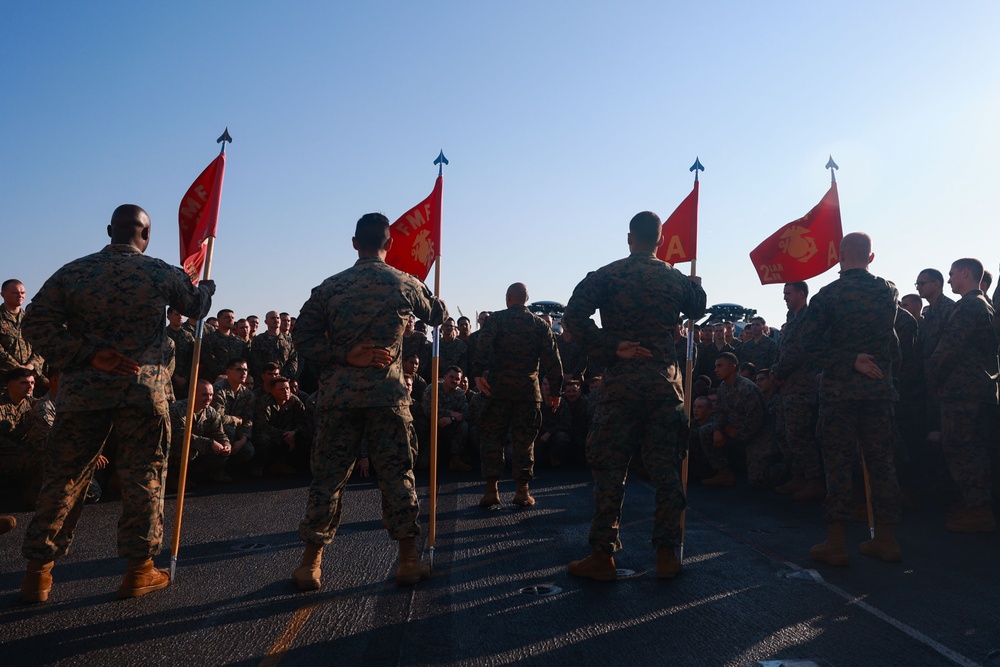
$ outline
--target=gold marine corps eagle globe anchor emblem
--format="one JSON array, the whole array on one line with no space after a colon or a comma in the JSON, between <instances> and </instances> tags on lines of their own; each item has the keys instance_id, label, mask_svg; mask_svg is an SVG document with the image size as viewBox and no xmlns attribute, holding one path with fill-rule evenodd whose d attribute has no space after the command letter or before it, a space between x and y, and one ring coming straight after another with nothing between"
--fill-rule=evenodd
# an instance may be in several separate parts
<instances>
[{"instance_id":1,"label":"gold marine corps eagle globe anchor emblem","mask_svg":"<svg viewBox=\"0 0 1000 667\"><path fill-rule=\"evenodd\" d=\"M780 249L793 258L803 263L808 261L819 251L814 238L806 235L809 230L801 226L795 225L786 230L781 236L779 243Z\"/></svg>"}]
</instances>

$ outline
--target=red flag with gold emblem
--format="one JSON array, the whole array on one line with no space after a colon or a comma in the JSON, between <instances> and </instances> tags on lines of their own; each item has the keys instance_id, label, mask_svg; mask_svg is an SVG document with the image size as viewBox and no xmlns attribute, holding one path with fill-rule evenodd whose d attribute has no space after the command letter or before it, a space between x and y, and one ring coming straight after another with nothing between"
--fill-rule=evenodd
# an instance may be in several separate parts
<instances>
[{"instance_id":1,"label":"red flag with gold emblem","mask_svg":"<svg viewBox=\"0 0 1000 667\"><path fill-rule=\"evenodd\" d=\"M656 257L668 263L673 264L691 261L697 258L698 202L699 182L695 180L692 191L681 203L662 225L663 243L657 248Z\"/></svg>"},{"instance_id":2,"label":"red flag with gold emblem","mask_svg":"<svg viewBox=\"0 0 1000 667\"><path fill-rule=\"evenodd\" d=\"M802 218L786 224L765 240L749 254L762 284L770 284L803 281L824 273L839 262L839 246L843 236L837 185L835 181L822 200Z\"/></svg>"},{"instance_id":3,"label":"red flag with gold emblem","mask_svg":"<svg viewBox=\"0 0 1000 667\"><path fill-rule=\"evenodd\" d=\"M181 265L194 284L197 284L206 258L208 238L216 236L225 165L225 153L221 153L197 178L183 197L179 210L180 246Z\"/></svg>"},{"instance_id":4,"label":"red flag with gold emblem","mask_svg":"<svg viewBox=\"0 0 1000 667\"><path fill-rule=\"evenodd\" d=\"M442 187L444 176L438 175L432 193L424 200L405 213L389 227L392 243L385 260L387 264L412 275L423 281L427 276L433 263L441 254Z\"/></svg>"}]
</instances>

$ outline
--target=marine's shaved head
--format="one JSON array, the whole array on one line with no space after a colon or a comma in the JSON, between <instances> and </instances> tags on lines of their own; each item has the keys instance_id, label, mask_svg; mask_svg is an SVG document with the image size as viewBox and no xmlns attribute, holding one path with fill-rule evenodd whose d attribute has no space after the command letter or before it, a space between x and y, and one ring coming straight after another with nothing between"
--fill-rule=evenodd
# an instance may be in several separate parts
<instances>
[{"instance_id":1,"label":"marine's shaved head","mask_svg":"<svg viewBox=\"0 0 1000 667\"><path fill-rule=\"evenodd\" d=\"M872 240L870 236L864 233L858 232L853 232L844 236L840 245L840 260L842 265L847 265L842 268L861 268L866 267L870 262L872 254Z\"/></svg>"},{"instance_id":2,"label":"marine's shaved head","mask_svg":"<svg viewBox=\"0 0 1000 667\"><path fill-rule=\"evenodd\" d=\"M108 227L108 233L112 244L123 244L132 245L143 253L148 245L151 221L147 213L140 206L129 204L124 204L115 209Z\"/></svg>"},{"instance_id":3,"label":"marine's shaved head","mask_svg":"<svg viewBox=\"0 0 1000 667\"><path fill-rule=\"evenodd\" d=\"M508 288L506 294L506 301L508 306L517 305L525 305L528 299L528 294L526 286L522 283L513 283Z\"/></svg>"}]
</instances>

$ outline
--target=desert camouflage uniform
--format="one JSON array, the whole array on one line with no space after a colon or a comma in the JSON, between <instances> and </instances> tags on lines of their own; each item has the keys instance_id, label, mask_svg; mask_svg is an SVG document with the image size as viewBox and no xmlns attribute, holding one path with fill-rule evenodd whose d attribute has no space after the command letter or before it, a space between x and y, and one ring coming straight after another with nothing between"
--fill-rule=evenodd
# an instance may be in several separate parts
<instances>
[{"instance_id":1,"label":"desert camouflage uniform","mask_svg":"<svg viewBox=\"0 0 1000 667\"><path fill-rule=\"evenodd\" d=\"M765 335L758 341L750 340L743 343L737 353L738 358L741 363L752 363L757 370L770 368L779 360L779 348L777 343L773 339Z\"/></svg>"},{"instance_id":2,"label":"desert camouflage uniform","mask_svg":"<svg viewBox=\"0 0 1000 667\"><path fill-rule=\"evenodd\" d=\"M49 439L50 455L34 518L27 529L23 552L26 559L47 562L64 555L70 545L96 461L113 425L118 440L117 467L122 489L122 515L118 530L118 555L141 559L159 553L162 537L163 486L170 435L167 398L169 387L165 309L168 304L186 315L201 317L210 309L212 289L209 285L193 286L185 273L126 244L110 244L100 251L65 265L46 282L27 309L23 334L61 373L56 403L57 415ZM112 348L141 365L138 375L120 376L92 368L89 361L100 348Z\"/></svg>"},{"instance_id":3,"label":"desert camouflage uniform","mask_svg":"<svg viewBox=\"0 0 1000 667\"><path fill-rule=\"evenodd\" d=\"M897 523L900 518L899 490L892 453L894 426L891 406L897 397L892 381L892 360L898 353L897 339L893 328L896 310L897 290L893 284L862 269L842 270L840 278L820 290L812 300L803 324L802 343L822 372L817 433L823 455L827 484L826 519L831 522L845 522L852 517L853 468L858 459L859 446L870 475L873 508L878 523ZM858 353L871 354L884 374L884 379L872 379L854 369Z\"/></svg>"},{"instance_id":4,"label":"desert camouflage uniform","mask_svg":"<svg viewBox=\"0 0 1000 667\"><path fill-rule=\"evenodd\" d=\"M384 525L393 540L419 535L417 498L412 466L410 401L403 378L401 354L403 331L410 313L434 326L442 324L446 313L444 306L421 281L390 267L377 257L363 257L351 268L333 276L314 289L300 312L292 338L301 357L321 369L321 384L317 401L317 427L311 456L312 480L305 517L299 527L299 535L306 543L330 544L339 526L343 489L361 452L366 446L381 489ZM387 349L393 361L386 368L354 367L347 365L347 355L357 344L374 344Z\"/></svg>"},{"instance_id":5,"label":"desert camouflage uniform","mask_svg":"<svg viewBox=\"0 0 1000 667\"><path fill-rule=\"evenodd\" d=\"M202 353L199 364L199 378L214 383L219 376L225 375L227 362L234 358L240 358L249 361L250 353L250 346L244 341L231 332L227 335L216 329L210 330L206 328L203 334Z\"/></svg>"},{"instance_id":6,"label":"desert camouflage uniform","mask_svg":"<svg viewBox=\"0 0 1000 667\"><path fill-rule=\"evenodd\" d=\"M942 417L942 448L952 476L962 494L964 509L988 507L992 501L991 488L991 464L988 451L990 411L997 405L998 341L993 326L994 310L980 290L973 290L963 296L956 304L935 351L927 363L928 383L940 398Z\"/></svg>"},{"instance_id":7,"label":"desert camouflage uniform","mask_svg":"<svg viewBox=\"0 0 1000 667\"><path fill-rule=\"evenodd\" d=\"M37 401L28 413L23 417L25 454L24 465L24 472L26 483L31 489L37 490L41 486L49 452L48 439L55 419L56 411L54 397L50 392ZM92 480L91 484L96 486L96 480Z\"/></svg>"},{"instance_id":8,"label":"desert camouflage uniform","mask_svg":"<svg viewBox=\"0 0 1000 667\"><path fill-rule=\"evenodd\" d=\"M276 399L271 394L266 394L258 401L256 415L254 420L255 446L260 465L267 465L279 460L288 464L306 463L310 442L308 436L310 418L305 403L294 394L283 404L279 406ZM290 448L284 441L284 434L290 431L295 432L295 446Z\"/></svg>"},{"instance_id":9,"label":"desert camouflage uniform","mask_svg":"<svg viewBox=\"0 0 1000 667\"><path fill-rule=\"evenodd\" d=\"M227 378L215 382L213 398L211 406L222 414L224 428L227 436L231 442L235 442L245 435L250 441L253 436L253 426L256 410L256 398L252 390L243 385L236 390L232 389ZM236 417L241 420L240 424L236 425Z\"/></svg>"},{"instance_id":10,"label":"desert camouflage uniform","mask_svg":"<svg viewBox=\"0 0 1000 667\"><path fill-rule=\"evenodd\" d=\"M192 468L198 472L210 472L224 470L227 458L211 452L211 447L213 441L227 446L230 442L223 428L223 415L213 407L209 406L194 413L191 434L189 453L189 461ZM173 403L170 408L170 417L172 437L170 456L170 464L172 469L180 464L185 430L188 401L184 399Z\"/></svg>"},{"instance_id":11,"label":"desert camouflage uniform","mask_svg":"<svg viewBox=\"0 0 1000 667\"><path fill-rule=\"evenodd\" d=\"M816 438L817 407L819 382L818 377L819 370L802 344L803 324L810 307L806 306L787 322L782 333L777 361L771 369L777 381L782 383L779 389L782 406L783 437L780 441L783 445L792 476L808 481L824 479L820 453Z\"/></svg>"},{"instance_id":12,"label":"desert camouflage uniform","mask_svg":"<svg viewBox=\"0 0 1000 667\"><path fill-rule=\"evenodd\" d=\"M636 445L640 446L642 459L657 491L652 542L656 548L677 545L680 539L679 517L686 505L678 471L688 440L688 420L683 404L682 374L675 354L674 333L680 312L695 319L705 313L705 292L682 273L648 253L637 252L589 274L575 289L562 319L576 341L586 348L590 358L608 359L592 427L587 440L587 459L595 479L595 514L589 535L592 548L611 553L621 548L619 529L627 469ZM615 356L619 341L637 341L652 352L652 358L625 360ZM590 318L600 308L603 330Z\"/></svg>"},{"instance_id":13,"label":"desert camouflage uniform","mask_svg":"<svg viewBox=\"0 0 1000 667\"><path fill-rule=\"evenodd\" d=\"M417 354L419 361L418 375L423 378L425 382L429 383L431 375L432 343L427 338L425 334L415 330L413 333L403 338L402 351L402 357L404 360L412 354Z\"/></svg>"},{"instance_id":14,"label":"desert camouflage uniform","mask_svg":"<svg viewBox=\"0 0 1000 667\"><path fill-rule=\"evenodd\" d=\"M452 422L443 427L439 426L438 431L438 438L441 445L447 444L447 447L440 447L440 451L447 451L453 458L463 454L469 428L468 419L468 403L466 394L462 389L457 387L449 394L444 391L443 380L438 382L438 414L439 418L449 412L459 412L462 416L461 420ZM430 420L431 416L431 386L427 386L419 406L425 419Z\"/></svg>"},{"instance_id":15,"label":"desert camouflage uniform","mask_svg":"<svg viewBox=\"0 0 1000 667\"><path fill-rule=\"evenodd\" d=\"M0 304L0 374L17 367L30 364L32 365L39 383L46 384L47 380L43 372L45 368L44 359L38 354L33 352L31 344L24 338L21 329L25 311L21 309L16 313L9 312L6 307Z\"/></svg>"},{"instance_id":16,"label":"desert camouflage uniform","mask_svg":"<svg viewBox=\"0 0 1000 667\"><path fill-rule=\"evenodd\" d=\"M250 349L249 367L255 381L259 384L262 380L260 375L265 364L271 362L278 364L281 370L281 375L290 379L298 377L298 358L290 337L286 334L272 334L265 332L254 337Z\"/></svg>"},{"instance_id":17,"label":"desert camouflage uniform","mask_svg":"<svg viewBox=\"0 0 1000 667\"><path fill-rule=\"evenodd\" d=\"M737 429L732 437L726 436L727 447L715 447L714 443L703 452L714 470L721 470L729 466L727 449L733 449L746 458L748 482L750 486L760 488L777 482L774 464L774 441L768 423L768 411L764 395L754 382L737 373L732 386L724 382L719 383L718 398L713 415L716 430L720 431L732 425Z\"/></svg>"},{"instance_id":18,"label":"desert camouflage uniform","mask_svg":"<svg viewBox=\"0 0 1000 667\"><path fill-rule=\"evenodd\" d=\"M930 358L935 351L956 304L954 300L943 294L934 306L927 305L922 312L922 317L919 328L917 341L919 352L923 360L925 378L930 376L929 362ZM928 383L926 387L926 415L928 431L941 431L941 415L939 398L935 392L931 390Z\"/></svg>"},{"instance_id":19,"label":"desert camouflage uniform","mask_svg":"<svg viewBox=\"0 0 1000 667\"><path fill-rule=\"evenodd\" d=\"M12 483L20 484L26 474L30 460L30 449L26 440L28 420L27 416L32 409L34 402L29 396L14 404L9 397L5 396L0 399L0 478L6 479L8 484Z\"/></svg>"},{"instance_id":20,"label":"desert camouflage uniform","mask_svg":"<svg viewBox=\"0 0 1000 667\"><path fill-rule=\"evenodd\" d=\"M545 367L551 396L559 396L562 383L562 368L556 342L548 325L522 305L515 305L492 314L486 321L477 342L477 357L474 361L473 377L486 377L491 389L485 403L480 426L481 470L484 479L499 479L505 466L504 452L509 429L513 445L512 475L515 480L526 482L533 478L535 438L541 425L539 367ZM552 411L547 404L545 410Z\"/></svg>"},{"instance_id":21,"label":"desert camouflage uniform","mask_svg":"<svg viewBox=\"0 0 1000 667\"><path fill-rule=\"evenodd\" d=\"M173 374L182 377L186 381L190 381L191 366L193 361L194 337L188 330L183 327L175 331L169 325L165 330L166 335L174 342L174 367Z\"/></svg>"},{"instance_id":22,"label":"desert camouflage uniform","mask_svg":"<svg viewBox=\"0 0 1000 667\"><path fill-rule=\"evenodd\" d=\"M468 362L469 364L467 349L465 342L458 338L450 341L447 341L442 338L439 342L439 372L442 377L450 366L457 366L463 370L463 374L467 374Z\"/></svg>"}]
</instances>

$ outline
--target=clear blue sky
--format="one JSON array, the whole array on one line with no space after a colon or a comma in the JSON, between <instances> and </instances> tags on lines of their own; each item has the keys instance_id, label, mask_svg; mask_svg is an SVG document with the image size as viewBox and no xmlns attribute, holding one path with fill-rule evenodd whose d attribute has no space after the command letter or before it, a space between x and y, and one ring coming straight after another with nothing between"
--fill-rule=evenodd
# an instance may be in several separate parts
<instances>
[{"instance_id":1,"label":"clear blue sky","mask_svg":"<svg viewBox=\"0 0 1000 667\"><path fill-rule=\"evenodd\" d=\"M698 155L708 170L702 176L698 269L711 302L736 302L757 308L775 325L785 317L780 285L761 287L747 253L782 224L805 214L827 191L827 155L836 159L845 231L867 230L876 240L873 271L895 281L908 293L919 269L974 255L995 272L1000 254L994 199L1000 168L1000 49L995 48L1000 2L685 3L665 2L368 2L177 2L7 2L0 7L0 217L5 245L3 277L19 277L31 295L60 264L104 246L107 220L118 203L138 203L151 214L155 231L148 253L178 263L177 210L181 195L217 152L216 138L227 125L232 135L213 274L219 286L213 310L228 306L240 316L276 309L297 313L313 285L354 263L350 240L358 216L377 209L394 219L430 192L437 169L431 164L441 148L452 162L445 172L442 293L453 313L502 308L506 285L523 280L533 299L565 301L586 272L626 255L626 223L635 212L651 208L665 218L692 187L688 168ZM814 290L837 276L833 271L811 282Z\"/></svg>"}]
</instances>

